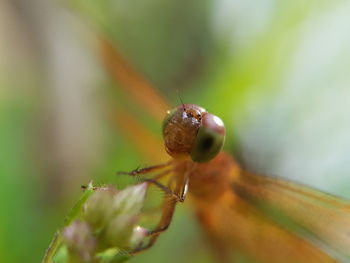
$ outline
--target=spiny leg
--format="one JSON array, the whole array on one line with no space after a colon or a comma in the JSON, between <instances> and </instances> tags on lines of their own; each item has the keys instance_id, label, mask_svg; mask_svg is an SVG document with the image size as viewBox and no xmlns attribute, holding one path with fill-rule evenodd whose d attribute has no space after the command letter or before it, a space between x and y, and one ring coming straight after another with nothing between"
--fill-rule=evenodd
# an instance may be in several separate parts
<instances>
[{"instance_id":1,"label":"spiny leg","mask_svg":"<svg viewBox=\"0 0 350 263\"><path fill-rule=\"evenodd\" d=\"M174 198L176 202L184 202L185 199L187 194L188 184L188 180L186 181L182 191L181 194L178 194L173 191L168 187L162 184L153 178L151 179L144 179L141 181L145 182L152 183L163 191L168 195L173 197ZM158 174L157 178L159 176Z\"/></svg>"},{"instance_id":2,"label":"spiny leg","mask_svg":"<svg viewBox=\"0 0 350 263\"><path fill-rule=\"evenodd\" d=\"M157 227L153 230L148 232L148 234L150 237L150 239L146 245L137 248L132 251L131 254L136 254L144 251L150 248L154 245L158 238L161 232L165 231L168 227L170 224L175 210L176 204L176 199L172 196L167 196L164 202L162 216L159 222Z\"/></svg>"},{"instance_id":3,"label":"spiny leg","mask_svg":"<svg viewBox=\"0 0 350 263\"><path fill-rule=\"evenodd\" d=\"M162 169L171 165L172 164L172 160L166 163L152 166L151 166L143 168L138 168L134 170L129 172L125 172L121 171L122 172L117 172L118 175L127 175L134 176L147 174L158 171Z\"/></svg>"},{"instance_id":4,"label":"spiny leg","mask_svg":"<svg viewBox=\"0 0 350 263\"><path fill-rule=\"evenodd\" d=\"M130 253L134 254L139 253L148 249L153 246L162 232L166 231L170 224L172 220L175 209L177 202L183 202L186 198L188 186L188 178L185 178L184 184L176 188L180 190L180 194L174 192L168 187L154 180L150 179L144 180L153 184L158 187L162 190L167 194L163 203L163 210L161 218L156 228L153 230L148 231L148 236L150 236L149 242L144 246L137 248Z\"/></svg>"}]
</instances>

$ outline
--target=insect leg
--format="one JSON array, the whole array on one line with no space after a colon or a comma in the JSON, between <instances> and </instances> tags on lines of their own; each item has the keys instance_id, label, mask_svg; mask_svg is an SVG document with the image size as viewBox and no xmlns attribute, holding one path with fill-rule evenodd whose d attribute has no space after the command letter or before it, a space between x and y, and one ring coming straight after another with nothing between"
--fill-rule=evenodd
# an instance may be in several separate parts
<instances>
[{"instance_id":1,"label":"insect leg","mask_svg":"<svg viewBox=\"0 0 350 263\"><path fill-rule=\"evenodd\" d=\"M163 204L163 209L162 216L158 225L154 230L147 232L150 237L150 238L149 242L145 245L137 248L132 251L131 254L134 254L139 253L148 249L152 247L157 240L160 234L168 228L172 220L173 215L176 207L177 199L172 196L167 196Z\"/></svg>"},{"instance_id":2,"label":"insect leg","mask_svg":"<svg viewBox=\"0 0 350 263\"><path fill-rule=\"evenodd\" d=\"M144 246L137 248L130 253L135 254L141 252L148 249L154 245L158 238L161 233L167 230L172 220L176 205L177 202L183 202L186 197L188 186L189 181L187 176L181 186L177 187L177 190L180 190L180 194L175 193L168 187L160 183L153 179L146 179L147 182L152 183L159 188L164 191L167 195L163 203L163 210L162 215L157 227L153 230L148 231L148 236L150 236L149 242Z\"/></svg>"},{"instance_id":3,"label":"insect leg","mask_svg":"<svg viewBox=\"0 0 350 263\"><path fill-rule=\"evenodd\" d=\"M166 193L167 194L175 199L176 202L184 202L187 194L188 186L188 179L186 180L182 190L181 193L182 194L178 194L173 191L168 187L160 183L156 180L153 178L151 179L143 179L142 181L154 184L156 186ZM159 174L161 175L163 174ZM155 177L158 177L159 175L158 176Z\"/></svg>"},{"instance_id":4,"label":"insect leg","mask_svg":"<svg viewBox=\"0 0 350 263\"><path fill-rule=\"evenodd\" d=\"M139 175L148 174L153 172L158 171L162 169L171 165L172 163L172 161L169 161L169 162L162 164L151 166L139 169L140 168L138 168L134 170L129 172L125 172L121 171L122 172L117 172L118 175L126 175L135 176Z\"/></svg>"}]
</instances>

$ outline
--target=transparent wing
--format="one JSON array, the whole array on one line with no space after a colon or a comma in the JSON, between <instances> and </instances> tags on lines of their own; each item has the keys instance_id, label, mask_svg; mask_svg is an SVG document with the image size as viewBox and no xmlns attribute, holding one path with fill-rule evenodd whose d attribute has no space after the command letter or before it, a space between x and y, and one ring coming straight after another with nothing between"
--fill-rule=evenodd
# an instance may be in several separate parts
<instances>
[{"instance_id":1,"label":"transparent wing","mask_svg":"<svg viewBox=\"0 0 350 263\"><path fill-rule=\"evenodd\" d=\"M265 242L270 243L275 241L276 249L267 248L268 253L284 253L289 259L299 256L289 262L332 262L332 258L337 262L350 262L350 207L349 202L325 193L278 178L253 174L248 172L242 172L239 177L232 184L232 188L236 197L231 212L225 211L230 217L234 215L237 219L222 218L223 221L234 220L238 221L244 217L246 221L241 223L245 229L251 231L258 241L251 240L251 244L255 246L265 246ZM249 247L254 253L254 247ZM241 226L236 226L236 230Z\"/></svg>"},{"instance_id":2,"label":"transparent wing","mask_svg":"<svg viewBox=\"0 0 350 263\"><path fill-rule=\"evenodd\" d=\"M200 216L200 221L214 248L220 258L220 262L234 262L231 256L237 253L246 255L249 258L253 259L253 262L286 263L305 263L338 262L329 255L311 243L296 235L273 221L263 213L248 203L236 197L234 201L229 206L227 202L218 202L208 210L201 211Z\"/></svg>"}]
</instances>

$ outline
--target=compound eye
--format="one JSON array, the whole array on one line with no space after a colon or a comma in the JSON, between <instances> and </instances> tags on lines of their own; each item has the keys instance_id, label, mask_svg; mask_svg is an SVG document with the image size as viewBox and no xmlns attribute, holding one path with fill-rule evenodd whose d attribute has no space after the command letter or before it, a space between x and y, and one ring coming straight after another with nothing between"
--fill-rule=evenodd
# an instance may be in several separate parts
<instances>
[{"instance_id":1,"label":"compound eye","mask_svg":"<svg viewBox=\"0 0 350 263\"><path fill-rule=\"evenodd\" d=\"M167 111L167 115L165 117L163 121L162 126L163 134L166 127L174 116L178 111L178 108L174 108L172 109Z\"/></svg>"},{"instance_id":2,"label":"compound eye","mask_svg":"<svg viewBox=\"0 0 350 263\"><path fill-rule=\"evenodd\" d=\"M196 162L206 162L214 158L221 150L223 146L225 139L225 128L223 123L221 119L214 115L208 113L203 116L202 120L202 124L199 129L194 143L192 147L190 155L192 160Z\"/></svg>"}]
</instances>

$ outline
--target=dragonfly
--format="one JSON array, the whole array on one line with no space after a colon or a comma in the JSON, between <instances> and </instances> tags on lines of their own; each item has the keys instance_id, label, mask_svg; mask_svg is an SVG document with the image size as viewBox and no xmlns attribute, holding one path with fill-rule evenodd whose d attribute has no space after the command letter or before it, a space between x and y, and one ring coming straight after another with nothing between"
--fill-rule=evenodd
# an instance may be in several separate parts
<instances>
[{"instance_id":1,"label":"dragonfly","mask_svg":"<svg viewBox=\"0 0 350 263\"><path fill-rule=\"evenodd\" d=\"M222 120L199 106L192 104L182 104L166 113L162 126L165 149L172 158L169 162L123 173L133 176L146 176L145 181L158 187L166 193L163 200L161 217L155 228L147 232L149 242L134 249L133 253L140 253L153 246L160 236L170 225L177 204L186 201L188 195L198 220L220 262L233 262L232 255L236 252L252 256L255 262L289 262L293 263L350 262L350 205L349 201L282 178L251 173L242 169L232 156L222 150L225 139L225 127ZM160 182L163 177L168 178L165 183Z\"/></svg>"},{"instance_id":2,"label":"dragonfly","mask_svg":"<svg viewBox=\"0 0 350 263\"><path fill-rule=\"evenodd\" d=\"M234 262L232 255L238 252L252 257L255 262L288 262L293 263L350 262L350 201L279 177L251 173L243 169L232 156L221 150L225 140L225 127L220 118L207 112L204 108L193 104L183 104L168 111L164 118L163 114L169 106L148 81L135 71L116 48L107 39L101 39L101 56L107 69L116 82L157 120L164 119L162 124L165 149L172 158L169 162L123 173L133 176L152 177L144 180L158 187L166 193L162 205L162 215L156 227L148 231L149 243L137 247L132 253L141 253L154 245L160 236L170 225L177 204L189 201L204 232L220 262ZM119 128L125 128L125 133L138 145L145 141L158 146L158 141L153 139L127 112L122 112L117 121Z\"/></svg>"}]
</instances>

